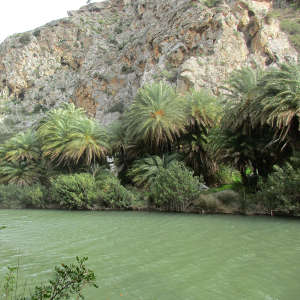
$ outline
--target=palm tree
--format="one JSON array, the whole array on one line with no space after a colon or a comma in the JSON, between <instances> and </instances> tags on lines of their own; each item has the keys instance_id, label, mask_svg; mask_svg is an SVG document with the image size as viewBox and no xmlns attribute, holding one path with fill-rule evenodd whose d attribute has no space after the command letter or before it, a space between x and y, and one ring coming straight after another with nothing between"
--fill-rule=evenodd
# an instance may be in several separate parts
<instances>
[{"instance_id":1,"label":"palm tree","mask_svg":"<svg viewBox=\"0 0 300 300\"><path fill-rule=\"evenodd\" d=\"M186 95L187 113L188 118L187 122L188 132L192 130L196 130L206 132L211 128L214 127L220 118L221 112L221 105L218 101L218 99L205 89L201 89L200 91L194 91L196 90L191 91Z\"/></svg>"},{"instance_id":2,"label":"palm tree","mask_svg":"<svg viewBox=\"0 0 300 300\"><path fill-rule=\"evenodd\" d=\"M273 170L273 166L276 164L282 164L286 159L292 155L292 149L288 146L282 149L282 144L279 143L270 145L270 141L272 140L273 134L269 127L263 127L252 131L245 135L242 131L239 132L224 128L219 128L214 130L211 135L211 140L210 147L215 156L215 159L220 163L228 164L236 169L240 172L244 185L249 185L249 178L246 173L247 169L251 170L253 176L261 176L265 179Z\"/></svg>"},{"instance_id":3,"label":"palm tree","mask_svg":"<svg viewBox=\"0 0 300 300\"><path fill-rule=\"evenodd\" d=\"M218 166L210 154L207 145L208 140L207 137L212 128L218 125L221 114L221 106L217 98L207 91L203 89L199 91L192 91L186 95L185 99L186 101L187 114L186 129L186 133L182 134L180 138L180 152L184 154L186 164L194 170L195 175L199 176L203 174L205 182L209 185L214 184L216 180L215 175L218 169Z\"/></svg>"},{"instance_id":4,"label":"palm tree","mask_svg":"<svg viewBox=\"0 0 300 300\"><path fill-rule=\"evenodd\" d=\"M150 153L160 153L170 151L171 146L177 139L184 130L185 120L186 120L185 105L184 101L176 94L173 88L162 82L161 82L150 85L146 85L138 91L137 95L125 117L124 123L128 137L133 143L140 144L144 144Z\"/></svg>"},{"instance_id":5,"label":"palm tree","mask_svg":"<svg viewBox=\"0 0 300 300\"><path fill-rule=\"evenodd\" d=\"M123 123L124 123L122 118L115 121L108 127L108 131L109 141L111 151L109 155L113 157L113 164L117 167L118 175L124 184L128 183L127 172L131 165L133 161L139 157L140 153L140 149L135 149L132 144L133 143L129 144L128 138L126 134L126 130Z\"/></svg>"},{"instance_id":6,"label":"palm tree","mask_svg":"<svg viewBox=\"0 0 300 300\"><path fill-rule=\"evenodd\" d=\"M133 183L139 186L149 186L155 177L158 175L160 168L167 168L173 163L179 159L180 157L178 153L171 154L165 154L160 157L155 155L136 160L127 174L132 178Z\"/></svg>"},{"instance_id":7,"label":"palm tree","mask_svg":"<svg viewBox=\"0 0 300 300\"><path fill-rule=\"evenodd\" d=\"M28 184L32 184L37 182L41 182L47 185L49 176L52 172L51 166L42 158L40 144L36 132L30 129L11 138L2 145L0 147L0 183L14 183L23 185Z\"/></svg>"},{"instance_id":8,"label":"palm tree","mask_svg":"<svg viewBox=\"0 0 300 300\"><path fill-rule=\"evenodd\" d=\"M18 134L11 138L2 145L0 147L0 160L5 161L38 161L40 158L41 151L36 133L32 130L28 130Z\"/></svg>"},{"instance_id":9,"label":"palm tree","mask_svg":"<svg viewBox=\"0 0 300 300\"><path fill-rule=\"evenodd\" d=\"M253 127L257 126L257 122L254 121L253 117L252 104L257 95L260 91L259 85L260 81L265 74L263 70L259 68L255 69L255 70L249 67L244 67L244 68L233 71L227 83L227 87L222 87L224 91L225 91L223 95L226 100L224 117L223 117L222 121L225 127L230 128L233 130L242 130L247 132L249 129L249 127ZM260 106L258 102L256 109L261 109L261 104Z\"/></svg>"},{"instance_id":10,"label":"palm tree","mask_svg":"<svg viewBox=\"0 0 300 300\"><path fill-rule=\"evenodd\" d=\"M106 130L95 121L87 118L83 118L78 120L74 120L70 128L70 133L68 137L68 142L66 143L64 151L61 156L62 161L73 161L77 165L80 160L84 161L85 165L89 165L93 162L104 160L109 150L108 136Z\"/></svg>"},{"instance_id":11,"label":"palm tree","mask_svg":"<svg viewBox=\"0 0 300 300\"><path fill-rule=\"evenodd\" d=\"M239 102L244 101L245 97L246 97L250 94L256 90L258 83L264 74L263 70L259 68L253 69L249 67L243 67L232 72L229 79L226 84L227 85L221 88L226 91L224 94L228 100L236 101Z\"/></svg>"},{"instance_id":12,"label":"palm tree","mask_svg":"<svg viewBox=\"0 0 300 300\"><path fill-rule=\"evenodd\" d=\"M72 103L62 108L49 112L45 119L41 123L38 129L38 134L42 142L42 149L44 157L48 158L59 165L78 165L80 162L87 166L91 164L104 159L109 149L108 137L105 129L100 126L95 120L91 120L85 115L83 110L75 107Z\"/></svg>"},{"instance_id":13,"label":"palm tree","mask_svg":"<svg viewBox=\"0 0 300 300\"><path fill-rule=\"evenodd\" d=\"M23 161L17 162L5 162L0 164L0 183L5 184L29 185L40 182L42 175L42 171L40 167L35 163L30 163Z\"/></svg>"},{"instance_id":14,"label":"palm tree","mask_svg":"<svg viewBox=\"0 0 300 300\"><path fill-rule=\"evenodd\" d=\"M300 149L300 142L299 144L300 136L300 65L286 64L282 64L279 69L271 69L262 79L260 85L262 92L261 96L257 98L253 105L253 111L256 110L256 119L262 124L267 124L275 129L276 138L280 141L284 141L287 143L291 142L297 149ZM259 101L262 105L262 109L257 109L256 105Z\"/></svg>"},{"instance_id":15,"label":"palm tree","mask_svg":"<svg viewBox=\"0 0 300 300\"><path fill-rule=\"evenodd\" d=\"M260 70L255 71L249 68L244 68L233 73L228 83L227 94L226 96L227 100L224 116L222 119L220 128L213 133L211 146L218 160L223 163L228 163L237 168L240 172L245 185L248 181L246 174L246 168L252 169L253 174L262 176L266 178L271 171L274 164L278 164L291 155L291 149L288 145L285 150L281 148L285 145L281 142L276 144L273 141L273 132L272 125L261 117L265 109L265 104L262 100L265 94L264 90L268 84L272 85L269 73L264 73ZM235 101L231 99L235 97Z\"/></svg>"}]
</instances>

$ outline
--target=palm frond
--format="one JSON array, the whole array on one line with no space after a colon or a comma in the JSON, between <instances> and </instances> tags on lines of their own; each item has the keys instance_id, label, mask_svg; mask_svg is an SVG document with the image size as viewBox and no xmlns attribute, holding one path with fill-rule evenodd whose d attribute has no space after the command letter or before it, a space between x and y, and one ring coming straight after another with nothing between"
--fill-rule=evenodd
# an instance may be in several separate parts
<instances>
[{"instance_id":1,"label":"palm frond","mask_svg":"<svg viewBox=\"0 0 300 300\"><path fill-rule=\"evenodd\" d=\"M178 96L172 88L166 84L159 82L151 85L147 85L140 89L128 112L126 113L124 123L128 137L135 143L143 143L152 149L160 149L165 147L176 140L184 130L184 124L186 119L185 106L184 101L180 98Z\"/></svg>"}]
</instances>

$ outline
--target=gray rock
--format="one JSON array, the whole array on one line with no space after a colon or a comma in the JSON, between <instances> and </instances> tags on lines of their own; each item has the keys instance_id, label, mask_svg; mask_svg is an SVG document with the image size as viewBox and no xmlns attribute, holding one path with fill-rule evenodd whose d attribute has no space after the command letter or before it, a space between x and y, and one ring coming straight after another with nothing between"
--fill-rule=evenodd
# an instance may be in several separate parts
<instances>
[{"instance_id":1,"label":"gray rock","mask_svg":"<svg viewBox=\"0 0 300 300\"><path fill-rule=\"evenodd\" d=\"M297 61L297 52L291 47L285 34L281 32L277 22L267 22L265 17L268 11L270 2L247 1L236 1L229 4L221 3L216 7L208 8L199 1L173 0L136 0L112 0L87 4L77 11L69 11L69 17L51 22L34 30L7 38L0 46L0 94L7 90L6 96L0 102L12 101L17 106L25 110L24 119L17 124L19 129L29 127L48 110L65 102L73 102L86 109L87 113L106 124L118 117L120 112L108 112L117 103L121 103L125 106L131 102L137 91L143 84L157 80L164 80L175 86L180 90L210 88L216 95L232 70L246 65L251 66L258 64L264 67L286 61ZM2 117L10 117L7 111ZM29 121L29 114L34 113Z\"/></svg>"}]
</instances>

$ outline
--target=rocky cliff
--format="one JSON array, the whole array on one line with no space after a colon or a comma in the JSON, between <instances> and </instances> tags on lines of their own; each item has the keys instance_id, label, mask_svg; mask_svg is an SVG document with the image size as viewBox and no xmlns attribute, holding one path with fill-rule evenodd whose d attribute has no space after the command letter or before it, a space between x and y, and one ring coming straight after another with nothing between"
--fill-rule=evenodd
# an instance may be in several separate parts
<instances>
[{"instance_id":1,"label":"rocky cliff","mask_svg":"<svg viewBox=\"0 0 300 300\"><path fill-rule=\"evenodd\" d=\"M116 118L134 96L138 88L146 82L163 79L183 90L193 87L197 89L204 87L212 89L215 94L219 94L219 88L233 69L248 65L254 67L258 65L266 67L280 62L297 60L297 52L291 47L285 34L280 31L279 24L268 13L271 2L257 1L236 1L229 3L218 1L216 6L210 7L211 1L205 3L198 0L112 0L87 5L76 11L70 11L67 18L54 21L32 31L8 37L0 46L0 83L2 122L7 128L14 127L24 128L30 125L46 111L64 101L70 101L85 108L89 114L106 123Z\"/></svg>"}]
</instances>

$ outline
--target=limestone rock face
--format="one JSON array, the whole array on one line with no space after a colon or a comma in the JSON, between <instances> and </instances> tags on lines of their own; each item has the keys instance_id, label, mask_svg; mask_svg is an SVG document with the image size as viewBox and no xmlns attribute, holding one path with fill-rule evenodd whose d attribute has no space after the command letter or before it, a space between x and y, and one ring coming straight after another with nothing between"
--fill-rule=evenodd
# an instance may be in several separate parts
<instances>
[{"instance_id":1,"label":"limestone rock face","mask_svg":"<svg viewBox=\"0 0 300 300\"><path fill-rule=\"evenodd\" d=\"M123 108L131 102L137 91L143 84L157 80L165 80L183 91L192 87L199 89L203 87L211 89L216 95L232 70L246 65L254 67L258 65L265 67L287 61L297 61L297 52L291 47L285 34L280 31L278 22L268 16L270 1L236 1L228 3L222 3L210 9L198 0L112 0L87 5L76 11L70 11L68 18L54 21L34 30L7 38L0 46L0 107L8 107L6 114L13 113L12 102L14 109L22 107L23 116L16 122L21 129L30 126L48 110L59 105L63 102L72 102L86 109L87 113L107 124L120 115Z\"/></svg>"}]
</instances>

